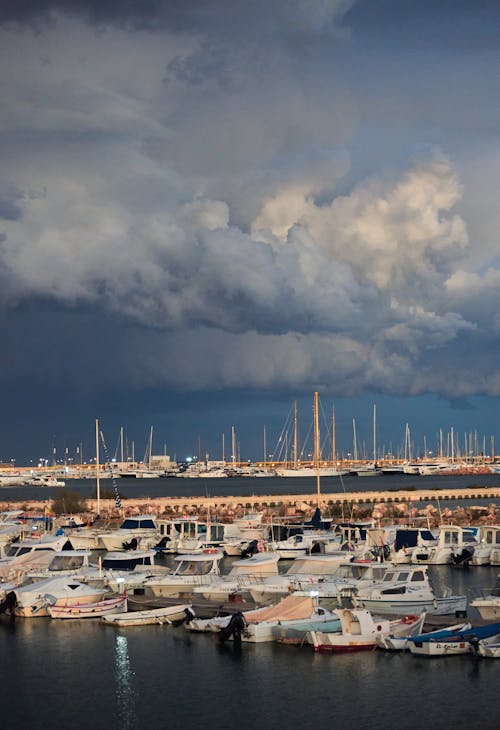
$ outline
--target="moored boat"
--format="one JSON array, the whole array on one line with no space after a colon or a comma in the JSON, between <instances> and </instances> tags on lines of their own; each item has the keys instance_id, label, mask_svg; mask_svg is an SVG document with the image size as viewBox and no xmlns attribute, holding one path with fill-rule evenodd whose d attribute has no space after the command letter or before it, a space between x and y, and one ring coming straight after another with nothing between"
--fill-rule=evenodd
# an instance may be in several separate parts
<instances>
[{"instance_id":1,"label":"moored boat","mask_svg":"<svg viewBox=\"0 0 500 730\"><path fill-rule=\"evenodd\" d=\"M182 620L186 618L186 613L192 610L191 604L180 604L175 606L139 611L130 611L122 613L112 613L102 616L101 622L108 625L112 625L121 628L149 625L171 624Z\"/></svg>"},{"instance_id":2,"label":"moored boat","mask_svg":"<svg viewBox=\"0 0 500 730\"><path fill-rule=\"evenodd\" d=\"M100 601L91 603L81 604L83 603L59 605L56 603L53 605L49 605L48 610L52 619L69 619L98 618L103 616L108 613L126 612L127 606L127 598L125 593L121 595L108 598L104 598Z\"/></svg>"},{"instance_id":3,"label":"moored boat","mask_svg":"<svg viewBox=\"0 0 500 730\"><path fill-rule=\"evenodd\" d=\"M473 628L470 624L466 624L462 627L455 627L410 637L409 642L410 652L415 655L428 656L445 656L474 653L480 642L500 635L500 623L496 623Z\"/></svg>"}]
</instances>

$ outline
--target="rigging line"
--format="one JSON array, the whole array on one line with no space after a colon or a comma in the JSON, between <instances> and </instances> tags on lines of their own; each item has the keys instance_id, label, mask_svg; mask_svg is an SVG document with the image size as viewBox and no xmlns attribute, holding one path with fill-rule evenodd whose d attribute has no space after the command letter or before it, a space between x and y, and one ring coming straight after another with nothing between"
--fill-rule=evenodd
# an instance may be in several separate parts
<instances>
[{"instance_id":1,"label":"rigging line","mask_svg":"<svg viewBox=\"0 0 500 730\"><path fill-rule=\"evenodd\" d=\"M106 464L109 470L111 478L115 496L115 502L117 507L121 509L121 503L115 478L112 468L107 447L102 430L100 430L100 436L102 443L106 459Z\"/></svg>"}]
</instances>

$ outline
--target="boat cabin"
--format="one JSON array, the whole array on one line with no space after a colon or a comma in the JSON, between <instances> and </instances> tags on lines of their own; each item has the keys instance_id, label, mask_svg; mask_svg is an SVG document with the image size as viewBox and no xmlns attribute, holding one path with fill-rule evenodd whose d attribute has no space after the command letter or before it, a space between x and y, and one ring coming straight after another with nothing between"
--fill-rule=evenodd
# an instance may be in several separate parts
<instances>
[{"instance_id":1,"label":"boat cabin","mask_svg":"<svg viewBox=\"0 0 500 730\"><path fill-rule=\"evenodd\" d=\"M182 576L198 576L207 575L212 573L219 574L220 571L219 564L224 555L222 551L208 549L202 553L189 555L178 555L175 559L178 563L173 575Z\"/></svg>"}]
</instances>

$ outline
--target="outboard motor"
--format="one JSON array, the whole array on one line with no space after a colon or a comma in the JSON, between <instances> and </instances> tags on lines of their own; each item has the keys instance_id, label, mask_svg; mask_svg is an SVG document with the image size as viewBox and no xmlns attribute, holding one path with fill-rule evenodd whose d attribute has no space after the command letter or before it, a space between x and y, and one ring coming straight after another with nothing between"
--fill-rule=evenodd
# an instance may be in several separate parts
<instances>
[{"instance_id":1,"label":"outboard motor","mask_svg":"<svg viewBox=\"0 0 500 730\"><path fill-rule=\"evenodd\" d=\"M239 611L232 615L228 625L220 630L219 635L219 641L223 643L232 637L235 642L241 642L241 637L246 625L243 614Z\"/></svg>"},{"instance_id":2,"label":"outboard motor","mask_svg":"<svg viewBox=\"0 0 500 730\"><path fill-rule=\"evenodd\" d=\"M179 624L187 624L195 618L196 618L196 615L194 611L191 607L187 607L184 609L185 617L179 621Z\"/></svg>"},{"instance_id":3,"label":"outboard motor","mask_svg":"<svg viewBox=\"0 0 500 730\"><path fill-rule=\"evenodd\" d=\"M472 559L474 552L474 548L463 548L460 552L452 554L451 559L452 563L457 566L468 567L471 559Z\"/></svg>"},{"instance_id":4,"label":"outboard motor","mask_svg":"<svg viewBox=\"0 0 500 730\"><path fill-rule=\"evenodd\" d=\"M252 541L248 543L247 547L243 550L242 549L241 556L243 558L250 557L255 554L259 553L258 546L258 540L252 540Z\"/></svg>"},{"instance_id":5,"label":"outboard motor","mask_svg":"<svg viewBox=\"0 0 500 730\"><path fill-rule=\"evenodd\" d=\"M123 541L122 546L126 551L129 550L136 550L138 546L138 542L136 538L132 538L129 542L124 542Z\"/></svg>"},{"instance_id":6,"label":"outboard motor","mask_svg":"<svg viewBox=\"0 0 500 730\"><path fill-rule=\"evenodd\" d=\"M165 536L161 538L161 539L154 547L155 551L159 552L163 552L167 547L168 544L171 540L169 536Z\"/></svg>"},{"instance_id":7,"label":"outboard motor","mask_svg":"<svg viewBox=\"0 0 500 730\"><path fill-rule=\"evenodd\" d=\"M17 600L16 595L14 591L9 591L6 595L4 599L0 604L0 614L5 613L9 614L14 615L14 610L17 605Z\"/></svg>"}]
</instances>

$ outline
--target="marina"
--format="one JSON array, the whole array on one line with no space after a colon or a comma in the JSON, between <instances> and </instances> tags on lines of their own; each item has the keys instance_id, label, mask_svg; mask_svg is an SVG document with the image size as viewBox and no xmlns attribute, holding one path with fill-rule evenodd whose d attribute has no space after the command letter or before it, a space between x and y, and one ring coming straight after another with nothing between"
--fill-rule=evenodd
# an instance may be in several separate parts
<instances>
[{"instance_id":1,"label":"marina","mask_svg":"<svg viewBox=\"0 0 500 730\"><path fill-rule=\"evenodd\" d=\"M199 548L188 530L211 514L213 519L229 518L235 530L248 529L248 539L263 533L269 514L312 516L318 496L314 480L298 480L295 494L287 478L211 480L212 496L208 499L201 479L190 483L191 498L171 496L187 479L120 479L120 507L110 498L100 500L101 517L90 529L75 515L61 515L67 538L90 535L99 539L101 548L82 551L82 560L92 554L93 569L86 561L74 576L58 579L64 587L82 581L82 603L74 607L61 591L60 611L52 609L49 589L34 595L37 617L0 617L0 652L11 661L2 663L0 679L7 693L16 693L17 703L3 709L3 720L9 728L69 726L82 729L89 696L96 728L140 728L152 723L162 727L166 711L174 713L176 725L195 727L210 717L210 727L232 728L236 717L243 730L274 727L293 710L295 720L307 724L313 711L316 723L349 724L355 706L358 726L385 730L389 714L393 725L406 730L425 727L431 722L440 727L469 728L481 711L481 728L496 730L499 724L498 685L500 662L494 660L497 644L479 641L478 648L444 656L412 655L406 635L414 625L427 631L442 631L451 625L471 626L488 636L488 623L474 606L475 599L493 594L500 567L487 564L407 566L395 565L394 575L427 573L434 595L463 597L444 614L428 612L409 616L407 609L398 617L356 608L364 623L369 635L355 638L339 651L332 648L341 624L334 606L349 598L352 589L327 591L322 575L299 575L294 587L309 612L254 627L249 635L240 615L274 615L285 595L277 594L271 612L253 599L265 584L293 573L293 565L308 558L283 559L265 549L249 558L223 556L218 547ZM402 512L401 522L434 503L438 514L460 515L464 504L479 509L478 515L498 507L496 476L480 476L485 487L470 486L470 475L418 476L419 483L434 481L421 491L404 489L407 477L393 475L389 478L349 477L350 490L345 492L337 478L324 478L320 497L327 533L338 518L326 518L344 506L347 517L360 508L373 513L384 493ZM23 517L23 509L43 515L57 492L49 493L45 487L4 487L13 518ZM150 548L162 533L193 547L194 554L180 555ZM97 507L90 480L73 481L69 488L88 500L88 509ZM246 633L241 644L234 636L223 642L219 628L234 621ZM320 572L338 562L335 554L310 556ZM189 621L215 623L215 632L188 631ZM390 561L374 560L373 575L389 575ZM69 549L67 561L48 560L62 568L80 554ZM436 487L447 496L448 513L435 497ZM374 630L385 649L405 647L406 651L382 651L371 634ZM349 552L339 558L357 574ZM431 705L420 724L422 698ZM367 560L359 559L360 577L370 567ZM165 530L176 521L183 536ZM352 540L361 537L362 521L352 533ZM101 588L103 575L115 598ZM215 494L230 481L229 494ZM308 639L317 632L318 651ZM34 489L35 500L26 500L26 491ZM239 543L235 537L227 539L231 549ZM310 613L315 600L323 607ZM36 670L43 656L43 674ZM214 565L214 574L201 566ZM454 698L445 707L443 697ZM409 497L414 509L408 513ZM108 543L107 536L120 536Z\"/></svg>"}]
</instances>

